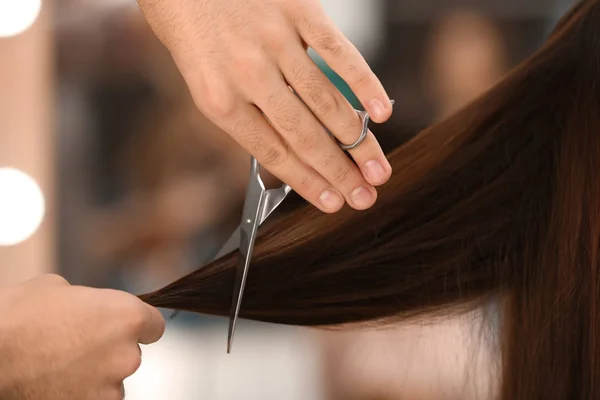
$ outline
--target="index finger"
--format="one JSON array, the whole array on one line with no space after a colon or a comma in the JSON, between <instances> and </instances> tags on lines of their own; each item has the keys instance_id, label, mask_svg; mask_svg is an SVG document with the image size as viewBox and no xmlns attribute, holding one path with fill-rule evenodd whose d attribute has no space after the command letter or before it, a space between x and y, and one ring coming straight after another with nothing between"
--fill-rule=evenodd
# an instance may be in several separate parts
<instances>
[{"instance_id":1,"label":"index finger","mask_svg":"<svg viewBox=\"0 0 600 400\"><path fill-rule=\"evenodd\" d=\"M372 120L377 123L382 123L389 119L392 113L393 107L389 97L380 81L371 69L356 47L347 39L328 16L319 2L294 2L294 16L297 28L304 41L320 55L327 64L347 83L370 115Z\"/></svg>"}]
</instances>

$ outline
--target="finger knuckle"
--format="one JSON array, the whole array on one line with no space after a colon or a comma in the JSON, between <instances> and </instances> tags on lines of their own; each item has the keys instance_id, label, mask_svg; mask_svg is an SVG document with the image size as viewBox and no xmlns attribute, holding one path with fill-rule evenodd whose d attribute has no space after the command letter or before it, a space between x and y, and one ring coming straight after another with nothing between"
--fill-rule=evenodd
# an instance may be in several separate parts
<instances>
[{"instance_id":1,"label":"finger knuckle","mask_svg":"<svg viewBox=\"0 0 600 400\"><path fill-rule=\"evenodd\" d=\"M261 163L267 168L272 167L276 167L281 165L287 161L288 157L288 153L287 149L283 146L266 146L263 151Z\"/></svg>"},{"instance_id":2,"label":"finger knuckle","mask_svg":"<svg viewBox=\"0 0 600 400\"><path fill-rule=\"evenodd\" d=\"M278 129L288 133L297 133L302 121L302 109L286 99L282 99L281 93L268 95L267 101L268 107L271 111L272 118Z\"/></svg>"},{"instance_id":3,"label":"finger knuckle","mask_svg":"<svg viewBox=\"0 0 600 400\"><path fill-rule=\"evenodd\" d=\"M354 169L350 166L346 165L338 169L334 177L334 179L337 184L342 184L346 182L350 177Z\"/></svg>"},{"instance_id":4,"label":"finger knuckle","mask_svg":"<svg viewBox=\"0 0 600 400\"><path fill-rule=\"evenodd\" d=\"M287 93L283 93L282 90L276 90L266 95L265 102L268 108L278 115L284 112L287 114L296 114L289 111L294 109L292 105L286 98ZM291 117L291 115L286 115L287 119Z\"/></svg>"},{"instance_id":5,"label":"finger knuckle","mask_svg":"<svg viewBox=\"0 0 600 400\"><path fill-rule=\"evenodd\" d=\"M258 157L262 165L266 167L276 167L286 162L289 155L289 148L285 142L279 142L275 139L271 140L267 140L266 132L260 130L255 121L239 121L236 127L239 132L245 132L240 136L240 140L250 152Z\"/></svg>"},{"instance_id":6,"label":"finger knuckle","mask_svg":"<svg viewBox=\"0 0 600 400\"><path fill-rule=\"evenodd\" d=\"M306 93L311 104L321 115L326 115L338 109L339 104L336 96L322 86L324 77L322 72L318 69L314 70L308 66L301 62L296 62L292 70L292 75L294 80L300 88L301 92Z\"/></svg>"},{"instance_id":7,"label":"finger knuckle","mask_svg":"<svg viewBox=\"0 0 600 400\"><path fill-rule=\"evenodd\" d=\"M241 114L233 120L233 131L238 133L237 134L241 142L242 140L250 145L260 145L260 142L263 135L261 123L264 118L260 113L252 114L254 113L244 113Z\"/></svg>"},{"instance_id":8,"label":"finger knuckle","mask_svg":"<svg viewBox=\"0 0 600 400\"><path fill-rule=\"evenodd\" d=\"M263 50L247 50L239 55L234 63L235 73L240 75L241 79L246 83L261 82L269 69L270 62Z\"/></svg>"},{"instance_id":9,"label":"finger knuckle","mask_svg":"<svg viewBox=\"0 0 600 400\"><path fill-rule=\"evenodd\" d=\"M310 192L311 190L314 186L314 179L312 179L308 176L303 176L298 185L300 190L306 192ZM316 197L319 194L315 194Z\"/></svg>"},{"instance_id":10,"label":"finger knuckle","mask_svg":"<svg viewBox=\"0 0 600 400\"><path fill-rule=\"evenodd\" d=\"M346 75L350 75L355 74L358 69L358 67L356 63L350 62L350 63L346 65L343 69L343 73Z\"/></svg>"},{"instance_id":11,"label":"finger knuckle","mask_svg":"<svg viewBox=\"0 0 600 400\"><path fill-rule=\"evenodd\" d=\"M198 108L209 118L214 119L225 120L232 117L235 113L236 109L235 103L230 95L226 93L217 93L220 91L214 90L208 90L203 97Z\"/></svg>"},{"instance_id":12,"label":"finger knuckle","mask_svg":"<svg viewBox=\"0 0 600 400\"><path fill-rule=\"evenodd\" d=\"M204 115L210 119L227 119L232 117L235 113L237 106L233 95L221 79L216 79L211 82L204 84L202 92L192 91L194 102L196 106Z\"/></svg>"},{"instance_id":13,"label":"finger knuckle","mask_svg":"<svg viewBox=\"0 0 600 400\"><path fill-rule=\"evenodd\" d=\"M316 47L322 51L328 53L331 57L335 59L339 58L342 54L344 48L344 44L340 36L333 32L328 28L317 28L315 34L315 39Z\"/></svg>"},{"instance_id":14,"label":"finger knuckle","mask_svg":"<svg viewBox=\"0 0 600 400\"><path fill-rule=\"evenodd\" d=\"M336 98L332 95L322 88L318 87L313 87L310 94L311 98L313 101L317 110L316 111L320 116L324 117L336 112L339 108L339 104Z\"/></svg>"},{"instance_id":15,"label":"finger knuckle","mask_svg":"<svg viewBox=\"0 0 600 400\"><path fill-rule=\"evenodd\" d=\"M287 109L289 110L282 111L279 121L280 127L286 131L286 132L295 133L299 132L300 126L303 121L301 116L298 110L293 110Z\"/></svg>"},{"instance_id":16,"label":"finger knuckle","mask_svg":"<svg viewBox=\"0 0 600 400\"><path fill-rule=\"evenodd\" d=\"M318 144L317 135L313 132L301 132L297 135L298 145L300 150L307 153L311 152L317 148L317 142Z\"/></svg>"},{"instance_id":17,"label":"finger knuckle","mask_svg":"<svg viewBox=\"0 0 600 400\"><path fill-rule=\"evenodd\" d=\"M334 160L334 156L330 154L325 154L321 157L321 161L320 162L323 167L328 167L332 164Z\"/></svg>"},{"instance_id":18,"label":"finger knuckle","mask_svg":"<svg viewBox=\"0 0 600 400\"><path fill-rule=\"evenodd\" d=\"M353 84L356 85L366 85L371 84L374 80L373 76L371 72L367 70L358 70L353 74L355 78L352 78Z\"/></svg>"},{"instance_id":19,"label":"finger knuckle","mask_svg":"<svg viewBox=\"0 0 600 400\"><path fill-rule=\"evenodd\" d=\"M296 61L295 60L291 69L291 75L294 82L305 83L307 80L307 65L304 63L297 60Z\"/></svg>"},{"instance_id":20,"label":"finger knuckle","mask_svg":"<svg viewBox=\"0 0 600 400\"><path fill-rule=\"evenodd\" d=\"M248 132L240 135L240 140L248 149L252 154L255 154L262 151L264 148L264 141L263 137L264 137L263 133L259 132ZM245 132L241 130L237 132Z\"/></svg>"}]
</instances>

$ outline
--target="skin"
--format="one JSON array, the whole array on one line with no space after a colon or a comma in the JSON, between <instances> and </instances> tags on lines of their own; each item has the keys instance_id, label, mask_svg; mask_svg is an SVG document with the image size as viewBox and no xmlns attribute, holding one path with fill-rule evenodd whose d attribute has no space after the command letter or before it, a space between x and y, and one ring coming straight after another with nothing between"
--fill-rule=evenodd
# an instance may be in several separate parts
<instances>
[{"instance_id":1,"label":"skin","mask_svg":"<svg viewBox=\"0 0 600 400\"><path fill-rule=\"evenodd\" d=\"M24 283L3 289L0 293L0 371L0 397L4 400L31 400L35 399L54 400L70 399L87 400L120 400L124 397L123 380L134 373L142 362L139 344L155 343L164 334L165 322L158 310L142 302L134 296L118 291L72 286L58 275L45 275Z\"/></svg>"},{"instance_id":2,"label":"skin","mask_svg":"<svg viewBox=\"0 0 600 400\"><path fill-rule=\"evenodd\" d=\"M266 169L324 212L336 212L346 203L359 211L373 206L377 196L375 187L387 183L392 169L372 132L350 155L356 162L356 166L327 134L325 127L343 143L354 143L360 134L361 124L351 105L311 60L306 51L310 46L347 82L376 123L385 122L392 114L392 104L382 85L358 51L327 16L318 0L138 0L151 28L169 50L183 76L200 111L231 136L259 161Z\"/></svg>"}]
</instances>

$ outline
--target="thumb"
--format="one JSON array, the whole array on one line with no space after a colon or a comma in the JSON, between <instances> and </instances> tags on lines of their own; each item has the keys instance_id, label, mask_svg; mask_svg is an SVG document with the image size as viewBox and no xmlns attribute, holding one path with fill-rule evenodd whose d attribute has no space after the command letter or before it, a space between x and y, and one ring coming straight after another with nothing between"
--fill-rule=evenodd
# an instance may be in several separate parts
<instances>
[{"instance_id":1,"label":"thumb","mask_svg":"<svg viewBox=\"0 0 600 400\"><path fill-rule=\"evenodd\" d=\"M165 331L165 321L161 313L155 308L143 302L143 306L145 307L147 314L144 325L140 333L138 341L142 344L151 344L157 342L163 335Z\"/></svg>"}]
</instances>

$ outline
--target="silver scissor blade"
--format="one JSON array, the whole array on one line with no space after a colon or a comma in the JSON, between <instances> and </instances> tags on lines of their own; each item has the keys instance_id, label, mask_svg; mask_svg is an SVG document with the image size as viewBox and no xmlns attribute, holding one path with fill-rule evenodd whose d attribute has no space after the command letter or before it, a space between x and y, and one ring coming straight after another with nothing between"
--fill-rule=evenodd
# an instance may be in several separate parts
<instances>
[{"instance_id":1,"label":"silver scissor blade","mask_svg":"<svg viewBox=\"0 0 600 400\"><path fill-rule=\"evenodd\" d=\"M230 353L235 329L240 310L246 281L250 263L255 236L255 230L249 232L245 229L240 229L240 247L238 251L238 262L235 272L234 285L232 299L232 304L230 312L228 336L227 353Z\"/></svg>"},{"instance_id":2,"label":"silver scissor blade","mask_svg":"<svg viewBox=\"0 0 600 400\"><path fill-rule=\"evenodd\" d=\"M261 213L259 226L263 224L264 222L280 204L284 201L288 194L292 191L291 187L284 183L280 188L267 190L265 193L265 198L262 209Z\"/></svg>"},{"instance_id":3,"label":"silver scissor blade","mask_svg":"<svg viewBox=\"0 0 600 400\"><path fill-rule=\"evenodd\" d=\"M214 261L224 256L237 249L239 249L241 233L241 228L239 225L227 241L221 248L214 259Z\"/></svg>"}]
</instances>

